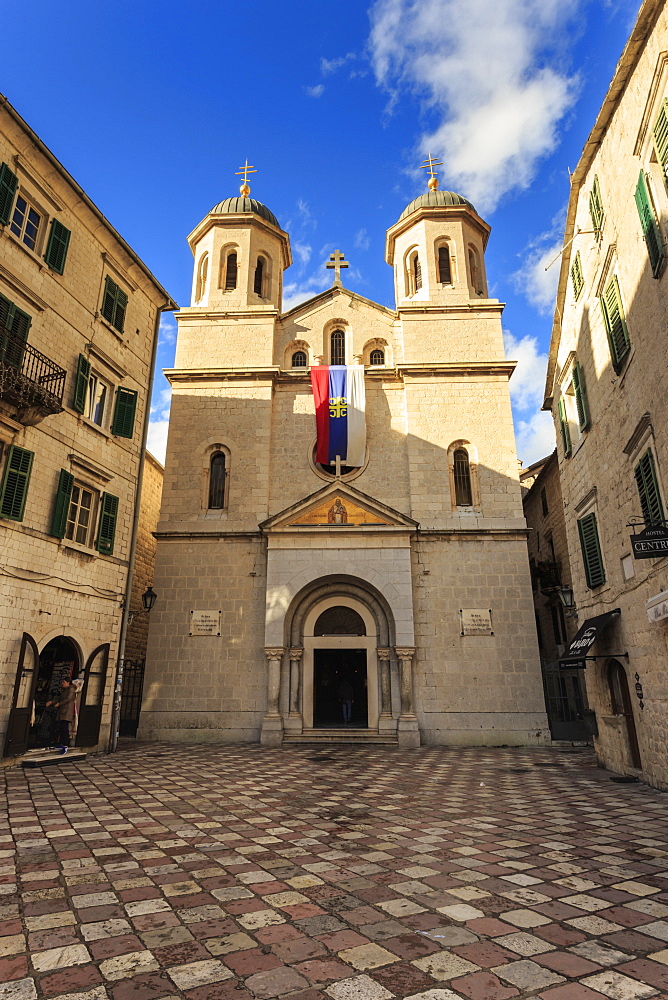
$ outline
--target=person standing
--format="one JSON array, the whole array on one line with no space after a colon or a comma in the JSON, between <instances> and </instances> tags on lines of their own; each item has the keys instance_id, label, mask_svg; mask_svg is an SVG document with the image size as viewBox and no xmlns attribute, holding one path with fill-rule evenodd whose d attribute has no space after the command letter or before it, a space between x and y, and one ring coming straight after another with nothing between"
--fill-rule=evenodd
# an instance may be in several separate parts
<instances>
[{"instance_id":1,"label":"person standing","mask_svg":"<svg viewBox=\"0 0 668 1000\"><path fill-rule=\"evenodd\" d=\"M339 685L338 690L338 697L342 710L344 725L346 725L351 721L352 711L352 706L354 695L353 686L344 678Z\"/></svg>"},{"instance_id":2,"label":"person standing","mask_svg":"<svg viewBox=\"0 0 668 1000\"><path fill-rule=\"evenodd\" d=\"M64 678L62 682L63 694L59 701L48 701L47 706L57 707L57 723L58 727L56 744L60 749L61 754L67 753L70 745L70 724L74 721L75 703L77 691L72 682L69 678Z\"/></svg>"}]
</instances>

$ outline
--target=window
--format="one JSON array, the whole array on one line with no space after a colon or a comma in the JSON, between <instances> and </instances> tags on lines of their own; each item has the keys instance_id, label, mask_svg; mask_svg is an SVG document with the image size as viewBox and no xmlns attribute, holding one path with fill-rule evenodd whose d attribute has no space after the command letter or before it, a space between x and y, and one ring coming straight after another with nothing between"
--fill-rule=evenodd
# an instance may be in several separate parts
<instances>
[{"instance_id":1,"label":"window","mask_svg":"<svg viewBox=\"0 0 668 1000\"><path fill-rule=\"evenodd\" d=\"M572 387L576 405L579 427L581 431L587 430L590 425L589 407L583 370L578 361L573 365Z\"/></svg>"},{"instance_id":2,"label":"window","mask_svg":"<svg viewBox=\"0 0 668 1000\"><path fill-rule=\"evenodd\" d=\"M459 448L454 453L454 471L455 493L455 501L457 506L472 506L473 501L472 496L471 473L468 453L465 449Z\"/></svg>"},{"instance_id":3,"label":"window","mask_svg":"<svg viewBox=\"0 0 668 1000\"><path fill-rule=\"evenodd\" d=\"M583 277L580 253L578 250L573 260L570 271L575 298L578 299L584 286L584 281Z\"/></svg>"},{"instance_id":4,"label":"window","mask_svg":"<svg viewBox=\"0 0 668 1000\"><path fill-rule=\"evenodd\" d=\"M307 367L307 357L306 352L299 350L292 354L291 362L293 368L303 368Z\"/></svg>"},{"instance_id":5,"label":"window","mask_svg":"<svg viewBox=\"0 0 668 1000\"><path fill-rule=\"evenodd\" d=\"M572 450L570 430L568 420L565 397L563 395L559 398L558 405L558 410L564 457L566 458L570 457Z\"/></svg>"},{"instance_id":6,"label":"window","mask_svg":"<svg viewBox=\"0 0 668 1000\"><path fill-rule=\"evenodd\" d=\"M237 285L238 261L237 254L235 251L228 254L226 261L224 288L226 291L236 289Z\"/></svg>"},{"instance_id":7,"label":"window","mask_svg":"<svg viewBox=\"0 0 668 1000\"><path fill-rule=\"evenodd\" d=\"M664 255L663 240L657 222L656 217L644 173L641 169L635 192L635 199L652 269L653 276L658 277L662 269L664 261Z\"/></svg>"},{"instance_id":8,"label":"window","mask_svg":"<svg viewBox=\"0 0 668 1000\"><path fill-rule=\"evenodd\" d=\"M593 512L578 520L578 529L587 585L591 589L602 585L605 581L605 575L597 527L596 516Z\"/></svg>"},{"instance_id":9,"label":"window","mask_svg":"<svg viewBox=\"0 0 668 1000\"><path fill-rule=\"evenodd\" d=\"M617 375L621 372L624 361L630 350L630 341L625 319L617 276L613 275L600 299L601 308L608 338L613 367Z\"/></svg>"},{"instance_id":10,"label":"window","mask_svg":"<svg viewBox=\"0 0 668 1000\"><path fill-rule=\"evenodd\" d=\"M110 392L110 386L99 376L94 372L89 375L84 415L96 425L102 426L104 421L107 400Z\"/></svg>"},{"instance_id":11,"label":"window","mask_svg":"<svg viewBox=\"0 0 668 1000\"><path fill-rule=\"evenodd\" d=\"M0 517L22 522L24 513L33 461L34 453L12 444L9 448L2 481L0 488Z\"/></svg>"},{"instance_id":12,"label":"window","mask_svg":"<svg viewBox=\"0 0 668 1000\"><path fill-rule=\"evenodd\" d=\"M643 455L634 470L642 511L646 526L664 523L664 514L652 451L650 447Z\"/></svg>"},{"instance_id":13,"label":"window","mask_svg":"<svg viewBox=\"0 0 668 1000\"><path fill-rule=\"evenodd\" d=\"M589 209L596 240L600 241L602 237L602 231L604 220L604 212L601 198L599 182L595 175L589 199Z\"/></svg>"},{"instance_id":14,"label":"window","mask_svg":"<svg viewBox=\"0 0 668 1000\"><path fill-rule=\"evenodd\" d=\"M653 130L653 142L657 161L661 167L662 172L667 188L668 186L668 99L664 98L662 105Z\"/></svg>"},{"instance_id":15,"label":"window","mask_svg":"<svg viewBox=\"0 0 668 1000\"><path fill-rule=\"evenodd\" d=\"M51 223L51 227L46 252L44 256L45 261L50 269L59 274L63 274L68 249L71 236L71 232L61 223L54 218Z\"/></svg>"},{"instance_id":16,"label":"window","mask_svg":"<svg viewBox=\"0 0 668 1000\"><path fill-rule=\"evenodd\" d=\"M226 463L226 457L223 452L217 451L211 457L210 463L209 492L208 509L223 509L225 505Z\"/></svg>"},{"instance_id":17,"label":"window","mask_svg":"<svg viewBox=\"0 0 668 1000\"><path fill-rule=\"evenodd\" d=\"M0 224L6 225L10 222L15 195L18 184L18 178L5 162L0 167Z\"/></svg>"},{"instance_id":18,"label":"window","mask_svg":"<svg viewBox=\"0 0 668 1000\"><path fill-rule=\"evenodd\" d=\"M95 514L95 492L80 483L74 482L72 486L65 533L67 539L85 546L91 545L93 523Z\"/></svg>"},{"instance_id":19,"label":"window","mask_svg":"<svg viewBox=\"0 0 668 1000\"><path fill-rule=\"evenodd\" d=\"M468 255L470 278L471 287L476 294L482 294L482 281L478 253L474 247L469 247L468 251Z\"/></svg>"},{"instance_id":20,"label":"window","mask_svg":"<svg viewBox=\"0 0 668 1000\"><path fill-rule=\"evenodd\" d=\"M200 301L202 298L205 292L208 273L208 253L204 253L200 259L198 266L196 290L196 301Z\"/></svg>"},{"instance_id":21,"label":"window","mask_svg":"<svg viewBox=\"0 0 668 1000\"><path fill-rule=\"evenodd\" d=\"M260 256L257 260L254 276L254 293L259 296L263 296L264 287L265 263L264 257Z\"/></svg>"},{"instance_id":22,"label":"window","mask_svg":"<svg viewBox=\"0 0 668 1000\"><path fill-rule=\"evenodd\" d=\"M449 284L452 282L451 263L449 247L447 244L439 247L437 261L438 279L441 284Z\"/></svg>"},{"instance_id":23,"label":"window","mask_svg":"<svg viewBox=\"0 0 668 1000\"><path fill-rule=\"evenodd\" d=\"M406 263L405 277L406 279L406 296L414 295L416 291L422 287L422 280L421 265L419 259L418 252L415 247L413 250L409 251L405 259Z\"/></svg>"},{"instance_id":24,"label":"window","mask_svg":"<svg viewBox=\"0 0 668 1000\"><path fill-rule=\"evenodd\" d=\"M330 338L330 365L346 365L345 339L345 331L338 329L332 332Z\"/></svg>"},{"instance_id":25,"label":"window","mask_svg":"<svg viewBox=\"0 0 668 1000\"><path fill-rule=\"evenodd\" d=\"M116 394L116 400L111 429L112 434L121 437L132 438L134 433L134 427L138 396L138 392L124 387L118 387Z\"/></svg>"},{"instance_id":26,"label":"window","mask_svg":"<svg viewBox=\"0 0 668 1000\"><path fill-rule=\"evenodd\" d=\"M119 502L118 497L108 493L102 493L100 500L100 513L96 543L96 548L100 553L109 555L113 554Z\"/></svg>"},{"instance_id":27,"label":"window","mask_svg":"<svg viewBox=\"0 0 668 1000\"><path fill-rule=\"evenodd\" d=\"M125 316L128 300L128 296L108 275L105 279L105 286L101 312L104 319L112 325L119 333L123 332Z\"/></svg>"},{"instance_id":28,"label":"window","mask_svg":"<svg viewBox=\"0 0 668 1000\"><path fill-rule=\"evenodd\" d=\"M10 229L22 242L32 250L35 249L41 216L25 197L18 195L14 209Z\"/></svg>"},{"instance_id":29,"label":"window","mask_svg":"<svg viewBox=\"0 0 668 1000\"><path fill-rule=\"evenodd\" d=\"M0 361L15 368L20 370L24 354L23 346L27 340L31 322L31 317L0 293Z\"/></svg>"},{"instance_id":30,"label":"window","mask_svg":"<svg viewBox=\"0 0 668 1000\"><path fill-rule=\"evenodd\" d=\"M385 364L385 357L383 349L375 349L370 352L369 362L371 366L381 366Z\"/></svg>"},{"instance_id":31,"label":"window","mask_svg":"<svg viewBox=\"0 0 668 1000\"><path fill-rule=\"evenodd\" d=\"M547 516L549 512L549 509L547 500L546 489L542 488L540 493L542 512L543 516Z\"/></svg>"},{"instance_id":32,"label":"window","mask_svg":"<svg viewBox=\"0 0 668 1000\"><path fill-rule=\"evenodd\" d=\"M421 266L417 252L412 259L413 285L415 291L416 291L422 288L422 281Z\"/></svg>"}]
</instances>

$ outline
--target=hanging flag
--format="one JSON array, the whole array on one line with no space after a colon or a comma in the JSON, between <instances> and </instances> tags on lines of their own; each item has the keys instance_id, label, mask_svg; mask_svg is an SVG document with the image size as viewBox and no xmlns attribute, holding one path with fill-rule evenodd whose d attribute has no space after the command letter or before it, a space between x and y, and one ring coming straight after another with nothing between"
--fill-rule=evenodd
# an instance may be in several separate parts
<instances>
[{"instance_id":1,"label":"hanging flag","mask_svg":"<svg viewBox=\"0 0 668 1000\"><path fill-rule=\"evenodd\" d=\"M316 412L317 442L316 462L326 465L334 463L339 455L342 464L351 467L362 467L365 461L366 443L365 398L364 369L362 365L347 366L315 366L310 369Z\"/></svg>"}]
</instances>

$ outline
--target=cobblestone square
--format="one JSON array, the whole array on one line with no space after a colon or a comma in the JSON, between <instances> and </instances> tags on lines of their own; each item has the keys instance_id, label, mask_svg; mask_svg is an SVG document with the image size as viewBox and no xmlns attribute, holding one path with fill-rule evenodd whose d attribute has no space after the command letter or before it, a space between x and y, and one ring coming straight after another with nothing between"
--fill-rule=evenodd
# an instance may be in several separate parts
<instances>
[{"instance_id":1,"label":"cobblestone square","mask_svg":"<svg viewBox=\"0 0 668 1000\"><path fill-rule=\"evenodd\" d=\"M253 746L177 746L139 743L117 753L33 770L6 768L2 773L6 803L0 834L0 1000L266 1000L284 996L304 1000L382 1000L393 997L426 1000L668 1000L668 796L645 785L613 783L588 750L451 749L324 746L271 750Z\"/></svg>"}]
</instances>

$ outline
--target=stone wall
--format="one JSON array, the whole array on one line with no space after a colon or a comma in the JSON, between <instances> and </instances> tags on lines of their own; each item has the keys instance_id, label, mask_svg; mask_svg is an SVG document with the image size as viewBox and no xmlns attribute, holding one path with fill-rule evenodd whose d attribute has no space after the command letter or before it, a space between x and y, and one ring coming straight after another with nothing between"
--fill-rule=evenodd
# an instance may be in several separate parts
<instances>
[{"instance_id":1,"label":"stone wall","mask_svg":"<svg viewBox=\"0 0 668 1000\"><path fill-rule=\"evenodd\" d=\"M159 520L164 473L164 468L151 453L147 452L145 461L140 501L140 506L130 608L137 610L142 608L142 595L153 582L154 574L155 555L157 544L154 534ZM125 651L125 658L138 660L145 657L148 637L150 619L148 614L140 613L135 616L127 628Z\"/></svg>"}]
</instances>

